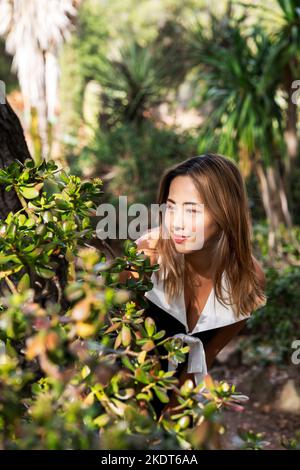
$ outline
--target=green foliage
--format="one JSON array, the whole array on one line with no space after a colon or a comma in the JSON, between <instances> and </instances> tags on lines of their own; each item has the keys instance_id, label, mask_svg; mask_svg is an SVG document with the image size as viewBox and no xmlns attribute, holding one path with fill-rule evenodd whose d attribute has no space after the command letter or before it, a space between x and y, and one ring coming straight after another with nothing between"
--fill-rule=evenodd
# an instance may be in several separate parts
<instances>
[{"instance_id":1,"label":"green foliage","mask_svg":"<svg viewBox=\"0 0 300 470\"><path fill-rule=\"evenodd\" d=\"M159 3L155 0L145 0L141 2L138 0L115 0L108 5L104 2L99 2L92 0L85 0L81 5L79 9L79 29L80 33L84 32L90 34L81 35L82 47L86 48L86 55L88 54L96 56L99 47L99 43L104 34L108 34L108 50L111 50L116 45L125 44L134 36L144 44L155 39L160 25L166 24L169 20L179 19L188 21L193 18L196 12L200 12L204 2L197 0L186 0L184 3L179 0L167 0ZM87 46L82 43L88 42L95 47ZM221 3L225 4L225 0L221 0Z\"/></svg>"},{"instance_id":2,"label":"green foliage","mask_svg":"<svg viewBox=\"0 0 300 470\"><path fill-rule=\"evenodd\" d=\"M221 153L235 157L239 155L246 160L258 155L268 163L275 148L282 149L283 144L282 123L282 111L277 101L277 91L280 78L276 72L277 63L271 64L269 57L272 46L272 38L258 25L248 28L245 15L239 18L229 17L219 19L211 13L210 18L211 26L208 30L200 25L190 33L190 50L191 62L198 70L196 76L198 93L194 99L194 105L210 103L212 111L202 127L199 142L199 152L212 147Z\"/></svg>"},{"instance_id":3,"label":"green foliage","mask_svg":"<svg viewBox=\"0 0 300 470\"><path fill-rule=\"evenodd\" d=\"M101 15L101 8L97 2L89 2L83 2L79 10L76 34L74 38L73 48L76 50L77 54L78 62L80 66L80 74L85 82L95 78L101 63L100 57L107 49L108 36L107 25L104 15Z\"/></svg>"},{"instance_id":4,"label":"green foliage","mask_svg":"<svg viewBox=\"0 0 300 470\"><path fill-rule=\"evenodd\" d=\"M79 8L75 31L68 42L64 44L60 56L61 75L60 84L60 97L62 104L59 120L62 131L62 142L67 153L71 153L81 145L80 140L80 128L82 124L83 116L83 104L84 90L87 82L96 77L100 62L99 56L106 53L109 48L109 44L107 34L107 22L103 14L103 10L98 2L83 1Z\"/></svg>"},{"instance_id":5,"label":"green foliage","mask_svg":"<svg viewBox=\"0 0 300 470\"><path fill-rule=\"evenodd\" d=\"M239 444L238 447L241 450L262 450L271 443L268 443L270 442L264 440L265 434L263 433L257 433L251 430L248 430L241 428L238 431Z\"/></svg>"},{"instance_id":6,"label":"green foliage","mask_svg":"<svg viewBox=\"0 0 300 470\"><path fill-rule=\"evenodd\" d=\"M184 65L185 47L183 28L174 18L166 19L166 23L146 41L142 39L141 34L135 34L130 30L122 32L122 36L116 41L109 18L113 9L121 7L116 5L108 10L95 2L86 1L82 4L79 10L76 32L72 37L71 42L65 46L61 57L62 71L62 84L61 88L63 101L70 105L62 108L62 121L64 130L70 134L69 125L73 122L78 131L78 119L82 112L79 107L82 103L85 86L91 80L98 82L103 89L101 100L101 106L102 112L100 121L103 126L108 127L117 122L140 121L143 117L144 112L164 100L170 88L182 82L186 69ZM114 50L113 59L110 51ZM75 133L73 141L76 142ZM70 90L70 81L72 85Z\"/></svg>"},{"instance_id":7,"label":"green foliage","mask_svg":"<svg viewBox=\"0 0 300 470\"><path fill-rule=\"evenodd\" d=\"M141 202L147 204L155 202L156 198L157 175L162 173L167 166L194 155L196 151L196 139L186 132L179 133L174 130L164 127L158 128L150 121L144 121L138 130L134 124L127 124L119 125L107 132L99 130L92 144L84 148L76 161L70 160L71 169L80 174L87 163L94 162L96 175L104 165L111 165L114 176L108 183L108 196L112 202L117 199L120 194L126 194L129 202Z\"/></svg>"},{"instance_id":8,"label":"green foliage","mask_svg":"<svg viewBox=\"0 0 300 470\"><path fill-rule=\"evenodd\" d=\"M113 126L118 122L135 122L139 124L145 117L145 112L166 100L167 93L176 80L164 58L161 53L160 44L154 43L143 46L133 39L118 51L118 57L113 59L109 58L104 54L98 55L98 69L96 73L96 79L104 89L102 100L105 111L105 127L109 128Z\"/></svg>"},{"instance_id":9,"label":"green foliage","mask_svg":"<svg viewBox=\"0 0 300 470\"><path fill-rule=\"evenodd\" d=\"M2 38L0 40L0 80L6 81L5 82L6 88L6 92L7 94L14 90L18 88L18 83L16 75L11 70L12 61L12 57L7 54L5 50L5 44Z\"/></svg>"},{"instance_id":10,"label":"green foliage","mask_svg":"<svg viewBox=\"0 0 300 470\"><path fill-rule=\"evenodd\" d=\"M64 44L60 56L60 61L61 75L59 85L59 97L62 104L59 119L59 124L61 128L61 134L60 139L61 143L64 147L65 153L70 152L78 145L78 138L82 117L82 103L84 88L84 79L81 74L81 70L77 51L74 46L75 39L72 36L71 40Z\"/></svg>"},{"instance_id":11,"label":"green foliage","mask_svg":"<svg viewBox=\"0 0 300 470\"><path fill-rule=\"evenodd\" d=\"M290 264L297 265L300 258L300 228L297 224L291 228L287 228L281 222L275 232L275 236L278 243L278 254L275 260L270 260L275 264ZM253 226L254 242L255 248L261 253L264 258L268 258L269 249L268 245L269 227L267 223L261 221Z\"/></svg>"},{"instance_id":12,"label":"green foliage","mask_svg":"<svg viewBox=\"0 0 300 470\"><path fill-rule=\"evenodd\" d=\"M294 437L289 439L285 437L282 437L281 442L282 446L288 450L300 450L300 430L296 431L296 432Z\"/></svg>"},{"instance_id":13,"label":"green foliage","mask_svg":"<svg viewBox=\"0 0 300 470\"><path fill-rule=\"evenodd\" d=\"M33 160L26 160L24 165L16 162L4 169L0 170L0 183L4 185L6 191L15 191L21 201L22 209L15 213L10 213L5 220L0 220L0 279L5 279L10 286L9 276L14 275L14 279L18 280L26 273L30 275L32 286L39 278L54 279L59 265L59 259L66 259L68 263L68 278L72 279L74 275L76 250L79 245L83 245L85 240L91 238L92 232L90 217L101 192L102 181L98 179L91 181L82 182L80 178L75 176L68 176L63 170L59 170L56 164L52 161L35 166Z\"/></svg>"},{"instance_id":14,"label":"green foliage","mask_svg":"<svg viewBox=\"0 0 300 470\"><path fill-rule=\"evenodd\" d=\"M292 346L293 340L298 339L297 335L300 330L299 310L300 302L299 284L300 280L300 268L297 266L290 266L280 269L272 267L266 270L266 287L267 303L264 307L257 310L250 318L247 324L251 335L247 338L242 346L243 353L245 360L252 362L273 363L289 362L293 351Z\"/></svg>"},{"instance_id":15,"label":"green foliage","mask_svg":"<svg viewBox=\"0 0 300 470\"><path fill-rule=\"evenodd\" d=\"M270 55L270 59L277 62L279 71L290 69L295 79L299 73L300 59L299 42L300 38L299 33L300 16L299 11L299 4L298 0L274 0L274 6L270 6L259 4L247 5L248 9L256 14L256 21L263 22L265 27L275 39L275 47Z\"/></svg>"}]
</instances>

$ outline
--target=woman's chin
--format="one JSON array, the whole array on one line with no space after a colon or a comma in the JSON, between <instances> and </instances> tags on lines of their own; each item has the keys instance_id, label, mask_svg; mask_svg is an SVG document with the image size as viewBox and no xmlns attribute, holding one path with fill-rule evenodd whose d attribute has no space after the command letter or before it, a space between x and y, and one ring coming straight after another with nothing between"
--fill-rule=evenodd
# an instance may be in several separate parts
<instances>
[{"instance_id":1,"label":"woman's chin","mask_svg":"<svg viewBox=\"0 0 300 470\"><path fill-rule=\"evenodd\" d=\"M191 253L200 250L203 246L203 242L202 240L200 241L195 238L197 237L190 237L185 241L180 243L176 243L173 239L174 245L177 251L181 253Z\"/></svg>"}]
</instances>

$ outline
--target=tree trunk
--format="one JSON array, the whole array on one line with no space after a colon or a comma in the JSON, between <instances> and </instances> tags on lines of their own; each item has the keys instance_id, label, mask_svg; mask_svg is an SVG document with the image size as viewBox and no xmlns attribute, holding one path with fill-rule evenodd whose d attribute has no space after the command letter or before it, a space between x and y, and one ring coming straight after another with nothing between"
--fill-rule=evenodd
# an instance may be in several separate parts
<instances>
[{"instance_id":1,"label":"tree trunk","mask_svg":"<svg viewBox=\"0 0 300 470\"><path fill-rule=\"evenodd\" d=\"M0 168L4 168L15 161L18 160L23 163L26 158L31 158L25 139L23 129L17 116L10 106L8 102L5 104L0 104ZM16 193L12 190L6 193L4 185L0 185L0 218L5 218L11 210L14 212L22 207Z\"/></svg>"},{"instance_id":2,"label":"tree trunk","mask_svg":"<svg viewBox=\"0 0 300 470\"><path fill-rule=\"evenodd\" d=\"M276 158L273 166L265 168L261 161L256 162L254 166L258 180L263 203L267 218L270 227L269 232L268 243L271 255L277 253L279 248L278 240L276 238L276 231L280 224L290 228L292 227L292 219L289 210L287 198L283 182L283 178L278 167Z\"/></svg>"}]
</instances>

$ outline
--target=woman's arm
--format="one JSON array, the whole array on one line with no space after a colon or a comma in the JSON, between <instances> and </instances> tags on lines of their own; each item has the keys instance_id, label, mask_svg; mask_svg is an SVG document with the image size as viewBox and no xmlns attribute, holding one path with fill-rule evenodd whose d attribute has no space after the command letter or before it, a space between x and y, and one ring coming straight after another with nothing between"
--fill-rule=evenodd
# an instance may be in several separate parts
<instances>
[{"instance_id":1,"label":"woman's arm","mask_svg":"<svg viewBox=\"0 0 300 470\"><path fill-rule=\"evenodd\" d=\"M212 338L204 347L205 351L207 368L209 370L212 366L215 359L218 354L238 333L244 326L247 320L245 319L223 327L218 329L218 331Z\"/></svg>"}]
</instances>

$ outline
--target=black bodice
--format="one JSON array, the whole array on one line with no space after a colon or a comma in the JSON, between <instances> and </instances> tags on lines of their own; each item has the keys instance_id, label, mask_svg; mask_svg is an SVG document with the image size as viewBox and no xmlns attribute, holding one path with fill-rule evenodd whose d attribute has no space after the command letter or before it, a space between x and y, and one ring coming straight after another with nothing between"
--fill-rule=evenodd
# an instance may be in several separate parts
<instances>
[{"instance_id":1,"label":"black bodice","mask_svg":"<svg viewBox=\"0 0 300 470\"><path fill-rule=\"evenodd\" d=\"M164 338L180 333L187 334L184 325L174 317L147 298L148 307L145 308L143 315L145 317L152 317L156 324L157 331L164 330L166 331ZM205 350L205 345L207 344L220 328L216 328L196 333L190 336L198 337L202 342ZM157 413L161 412L165 405L155 396L155 398L152 403ZM179 377L188 359L188 355L186 355L186 362L178 364L176 374L173 376ZM168 359L164 359L160 361L162 370L168 371ZM162 346L158 346L159 355L167 355L167 350ZM167 392L170 398L171 393Z\"/></svg>"}]
</instances>

